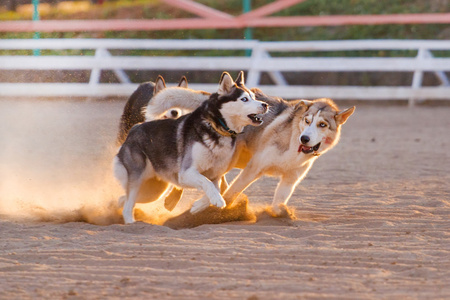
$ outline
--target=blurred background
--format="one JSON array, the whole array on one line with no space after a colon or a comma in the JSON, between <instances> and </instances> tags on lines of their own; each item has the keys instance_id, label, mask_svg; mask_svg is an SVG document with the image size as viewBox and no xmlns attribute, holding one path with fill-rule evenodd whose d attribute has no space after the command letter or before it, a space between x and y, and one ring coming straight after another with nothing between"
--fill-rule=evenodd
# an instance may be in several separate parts
<instances>
[{"instance_id":1,"label":"blurred background","mask_svg":"<svg viewBox=\"0 0 450 300\"><path fill-rule=\"evenodd\" d=\"M182 46L146 46L122 49L117 44L108 49L107 56L122 57L207 57L250 58L242 61L242 69L250 73L252 86L268 86L268 91L287 98L310 98L320 96L312 90L318 86L334 87L322 92L321 96L332 96L336 99L356 99L371 98L366 94L372 94L373 98L410 100L441 99L448 95L448 60L434 61L430 58L448 58L450 54L448 41L450 36L450 4L448 0L385 1L369 0L347 0L337 1L315 0L230 0L224 1L202 0L142 0L136 1L124 0L70 1L48 0L2 0L0 6L0 42L5 45L4 39L91 39L181 40L187 42ZM225 61L214 66L214 60L207 60L205 64L191 61L201 67L187 67L182 60L167 63L162 67L149 60L131 64L121 63L130 67L111 70L103 66L109 62L100 62L90 70L69 65L63 70L57 61L47 63L47 69L36 63L36 67L27 67L11 61L12 56L25 55L87 57L102 57L103 46L94 43L88 46L42 48L34 49L32 44L0 47L0 83L94 83L103 84L123 83L129 87L103 93L91 92L96 96L129 95L136 88L136 84L155 79L159 73L169 82L177 82L182 75L187 75L189 83L214 84L223 70L237 73L239 67ZM258 44L248 48L228 49L212 44L208 47L189 45L192 40L218 40L248 41L271 42L318 42L285 49L280 43L277 49L265 49L263 55L257 52ZM305 66L305 60L277 61L261 61L262 56L276 58L335 58L334 60L306 61L312 65ZM426 50L418 40L448 42ZM349 90L341 87L383 87L383 89ZM356 58L394 58L389 60L356 61ZM336 41L335 45L315 47L321 41ZM360 40L373 41L365 45L342 43ZM430 94L421 87L444 87ZM9 86L3 86L3 96L13 95ZM296 86L296 90L283 89L279 86ZM425 59L432 64L427 66L417 60ZM386 87L408 87L408 89L386 89ZM198 88L211 89L206 85L197 85ZM15 67L5 67L7 60ZM273 65L279 65L281 69L275 70ZM34 66L34 60L27 65ZM410 61L400 61L407 57ZM279 89L271 89L275 85Z\"/></svg>"}]
</instances>

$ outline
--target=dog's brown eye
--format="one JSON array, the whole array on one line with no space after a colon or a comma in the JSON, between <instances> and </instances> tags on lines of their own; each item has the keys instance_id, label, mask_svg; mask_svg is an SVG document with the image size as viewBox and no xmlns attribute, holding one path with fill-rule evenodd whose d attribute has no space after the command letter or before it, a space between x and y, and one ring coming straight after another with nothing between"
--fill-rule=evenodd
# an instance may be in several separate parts
<instances>
[{"instance_id":1,"label":"dog's brown eye","mask_svg":"<svg viewBox=\"0 0 450 300\"><path fill-rule=\"evenodd\" d=\"M310 124L310 121L307 119L305 119L305 123L308 124Z\"/></svg>"},{"instance_id":2,"label":"dog's brown eye","mask_svg":"<svg viewBox=\"0 0 450 300\"><path fill-rule=\"evenodd\" d=\"M322 128L328 127L327 126L327 124L323 122L322 122L318 125Z\"/></svg>"},{"instance_id":3,"label":"dog's brown eye","mask_svg":"<svg viewBox=\"0 0 450 300\"><path fill-rule=\"evenodd\" d=\"M241 101L246 102L248 101L248 98L247 97L243 97L242 99L241 97Z\"/></svg>"}]
</instances>

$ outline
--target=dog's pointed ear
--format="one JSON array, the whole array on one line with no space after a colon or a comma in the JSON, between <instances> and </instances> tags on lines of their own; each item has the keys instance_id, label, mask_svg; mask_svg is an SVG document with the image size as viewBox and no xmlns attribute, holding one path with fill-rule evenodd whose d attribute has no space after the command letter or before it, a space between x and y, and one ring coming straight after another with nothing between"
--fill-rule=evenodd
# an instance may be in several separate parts
<instances>
[{"instance_id":1,"label":"dog's pointed ear","mask_svg":"<svg viewBox=\"0 0 450 300\"><path fill-rule=\"evenodd\" d=\"M242 71L241 70L238 74L237 79L236 77L235 83L240 86L244 86L245 82L244 76L244 72Z\"/></svg>"},{"instance_id":2,"label":"dog's pointed ear","mask_svg":"<svg viewBox=\"0 0 450 300\"><path fill-rule=\"evenodd\" d=\"M184 76L182 76L178 84L178 87L187 88L188 88L188 82L186 77Z\"/></svg>"},{"instance_id":3,"label":"dog's pointed ear","mask_svg":"<svg viewBox=\"0 0 450 300\"><path fill-rule=\"evenodd\" d=\"M233 80L228 72L223 72L221 76L221 78L219 82L219 88L217 93L220 95L224 95L230 93L232 88L234 85L235 84Z\"/></svg>"},{"instance_id":4,"label":"dog's pointed ear","mask_svg":"<svg viewBox=\"0 0 450 300\"><path fill-rule=\"evenodd\" d=\"M347 120L354 112L355 110L355 106L352 107L347 109L343 111L338 112L335 117L336 122L338 126L341 125L343 125Z\"/></svg>"},{"instance_id":5,"label":"dog's pointed ear","mask_svg":"<svg viewBox=\"0 0 450 300\"><path fill-rule=\"evenodd\" d=\"M154 94L155 95L162 90L166 88L166 85L164 80L162 76L160 75L159 75L155 83Z\"/></svg>"},{"instance_id":6,"label":"dog's pointed ear","mask_svg":"<svg viewBox=\"0 0 450 300\"><path fill-rule=\"evenodd\" d=\"M294 111L303 110L304 112L308 110L308 109L313 103L314 102L309 100L305 100L301 99L303 100L297 100L299 101L295 104Z\"/></svg>"},{"instance_id":7,"label":"dog's pointed ear","mask_svg":"<svg viewBox=\"0 0 450 300\"><path fill-rule=\"evenodd\" d=\"M251 88L250 90L255 94L259 94L264 95L264 93L258 88Z\"/></svg>"},{"instance_id":8,"label":"dog's pointed ear","mask_svg":"<svg viewBox=\"0 0 450 300\"><path fill-rule=\"evenodd\" d=\"M263 93L259 88L251 88L250 90L255 94L255 98L260 100L262 99L266 99L269 97Z\"/></svg>"}]
</instances>

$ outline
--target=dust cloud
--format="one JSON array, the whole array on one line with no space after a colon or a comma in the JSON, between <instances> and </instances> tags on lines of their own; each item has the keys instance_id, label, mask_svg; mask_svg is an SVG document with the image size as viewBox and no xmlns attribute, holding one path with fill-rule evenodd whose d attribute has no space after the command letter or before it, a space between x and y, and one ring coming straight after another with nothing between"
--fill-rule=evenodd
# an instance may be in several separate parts
<instances>
[{"instance_id":1,"label":"dust cloud","mask_svg":"<svg viewBox=\"0 0 450 300\"><path fill-rule=\"evenodd\" d=\"M0 100L0 118L1 122L0 133L0 215L5 218L58 222L84 221L100 225L121 222L116 203L117 196L121 194L121 189L112 176L111 162L116 150L114 143L118 117L113 117L120 114L117 103L108 103L81 101L40 100L13 99L15 100Z\"/></svg>"}]
</instances>

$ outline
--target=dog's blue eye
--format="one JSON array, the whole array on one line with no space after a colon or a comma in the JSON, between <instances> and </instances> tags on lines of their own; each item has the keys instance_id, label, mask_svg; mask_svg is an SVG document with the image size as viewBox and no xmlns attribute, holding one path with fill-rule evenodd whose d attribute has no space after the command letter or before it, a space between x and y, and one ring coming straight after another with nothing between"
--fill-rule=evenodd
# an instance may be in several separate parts
<instances>
[{"instance_id":1,"label":"dog's blue eye","mask_svg":"<svg viewBox=\"0 0 450 300\"><path fill-rule=\"evenodd\" d=\"M246 102L248 101L248 98L247 97L243 97L242 99L241 97L241 101Z\"/></svg>"},{"instance_id":2,"label":"dog's blue eye","mask_svg":"<svg viewBox=\"0 0 450 300\"><path fill-rule=\"evenodd\" d=\"M326 123L322 122L319 124L320 127L324 128L328 125Z\"/></svg>"}]
</instances>

